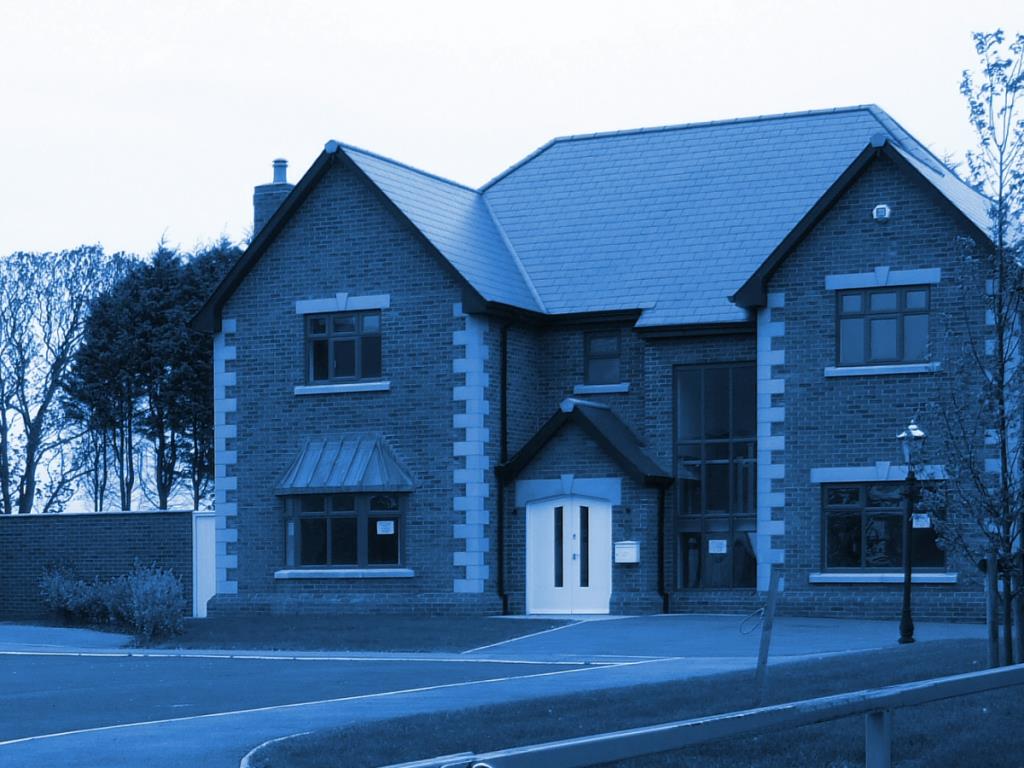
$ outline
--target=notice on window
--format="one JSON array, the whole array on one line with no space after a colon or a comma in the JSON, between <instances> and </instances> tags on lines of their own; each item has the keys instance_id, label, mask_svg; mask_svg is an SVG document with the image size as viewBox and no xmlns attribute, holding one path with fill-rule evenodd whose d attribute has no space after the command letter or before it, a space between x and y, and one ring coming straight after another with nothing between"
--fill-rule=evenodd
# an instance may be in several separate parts
<instances>
[{"instance_id":1,"label":"notice on window","mask_svg":"<svg viewBox=\"0 0 1024 768\"><path fill-rule=\"evenodd\" d=\"M376 522L376 535L394 535L395 531L395 522L392 520L380 520Z\"/></svg>"},{"instance_id":2,"label":"notice on window","mask_svg":"<svg viewBox=\"0 0 1024 768\"><path fill-rule=\"evenodd\" d=\"M929 513L914 513L912 516L912 527L916 529L924 529L931 528L931 521Z\"/></svg>"},{"instance_id":3,"label":"notice on window","mask_svg":"<svg viewBox=\"0 0 1024 768\"><path fill-rule=\"evenodd\" d=\"M708 554L727 554L727 540L723 539L708 539Z\"/></svg>"}]
</instances>

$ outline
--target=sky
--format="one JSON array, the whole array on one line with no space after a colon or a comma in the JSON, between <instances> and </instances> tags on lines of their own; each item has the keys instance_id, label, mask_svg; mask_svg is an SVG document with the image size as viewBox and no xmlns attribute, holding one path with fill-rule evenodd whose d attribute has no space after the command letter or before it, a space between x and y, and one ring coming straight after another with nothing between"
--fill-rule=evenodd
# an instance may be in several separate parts
<instances>
[{"instance_id":1,"label":"sky","mask_svg":"<svg viewBox=\"0 0 1024 768\"><path fill-rule=\"evenodd\" d=\"M330 138L363 147L476 187L555 136L877 102L937 154L959 156L973 143L959 86L962 69L975 66L971 31L1024 31L1024 1L808 0L601 0L388 2L221 0L151 2L0 0L0 252L57 250L97 242L109 251L150 252L161 238L185 248L225 235L237 241L252 227L252 186L270 181L273 158L289 159L289 181L297 181Z\"/></svg>"}]
</instances>

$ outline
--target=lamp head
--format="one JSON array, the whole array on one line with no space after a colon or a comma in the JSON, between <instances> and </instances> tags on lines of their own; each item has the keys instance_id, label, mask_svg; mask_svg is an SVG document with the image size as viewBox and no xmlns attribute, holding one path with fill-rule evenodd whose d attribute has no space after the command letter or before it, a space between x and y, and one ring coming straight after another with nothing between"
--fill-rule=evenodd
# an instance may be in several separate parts
<instances>
[{"instance_id":1,"label":"lamp head","mask_svg":"<svg viewBox=\"0 0 1024 768\"><path fill-rule=\"evenodd\" d=\"M916 420L912 420L905 430L900 433L896 438L900 441L904 459L908 466L911 464L913 453L921 444L926 436L925 434L916 423Z\"/></svg>"}]
</instances>

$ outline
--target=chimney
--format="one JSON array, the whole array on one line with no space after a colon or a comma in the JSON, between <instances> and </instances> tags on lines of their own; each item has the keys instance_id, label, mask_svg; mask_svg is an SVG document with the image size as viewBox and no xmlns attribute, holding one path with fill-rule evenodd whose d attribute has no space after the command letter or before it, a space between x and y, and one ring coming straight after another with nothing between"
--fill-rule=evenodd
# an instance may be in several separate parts
<instances>
[{"instance_id":1,"label":"chimney","mask_svg":"<svg viewBox=\"0 0 1024 768\"><path fill-rule=\"evenodd\" d=\"M294 185L287 183L287 160L279 158L273 161L273 183L256 186L253 194L254 216L254 227L253 234L255 237L269 220L292 189Z\"/></svg>"}]
</instances>

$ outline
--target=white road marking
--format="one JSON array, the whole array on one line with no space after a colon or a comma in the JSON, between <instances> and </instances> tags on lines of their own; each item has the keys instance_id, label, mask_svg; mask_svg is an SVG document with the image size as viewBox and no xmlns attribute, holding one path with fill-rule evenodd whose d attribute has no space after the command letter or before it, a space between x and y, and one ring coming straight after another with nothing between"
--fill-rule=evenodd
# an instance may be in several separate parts
<instances>
[{"instance_id":1,"label":"white road marking","mask_svg":"<svg viewBox=\"0 0 1024 768\"><path fill-rule=\"evenodd\" d=\"M584 666L571 669L517 676L510 676L442 684L405 689L278 705L274 705L231 711L109 725L17 738L0 742L0 747L35 741L89 733L101 732L155 725L209 719L247 714L278 711L320 705L389 697L401 695L495 683L533 679L578 673L601 669L607 669L640 665L663 661L658 659L651 661L641 661L613 664Z\"/></svg>"},{"instance_id":2,"label":"white road marking","mask_svg":"<svg viewBox=\"0 0 1024 768\"><path fill-rule=\"evenodd\" d=\"M239 764L239 768L251 768L251 761L256 752L269 745L292 739L301 737L312 733L312 731L306 731L268 740L258 745L245 754Z\"/></svg>"},{"instance_id":3,"label":"white road marking","mask_svg":"<svg viewBox=\"0 0 1024 768\"><path fill-rule=\"evenodd\" d=\"M460 652L464 655L508 644L514 642L546 634L577 626L586 622L581 620L575 621L551 628L486 645Z\"/></svg>"},{"instance_id":4,"label":"white road marking","mask_svg":"<svg viewBox=\"0 0 1024 768\"><path fill-rule=\"evenodd\" d=\"M585 661L568 661L480 658L417 656L302 656L211 653L126 651L120 652L64 651L8 651L0 651L0 656L82 657L87 658L178 658L282 661L384 662L451 663L580 666L589 664Z\"/></svg>"}]
</instances>

